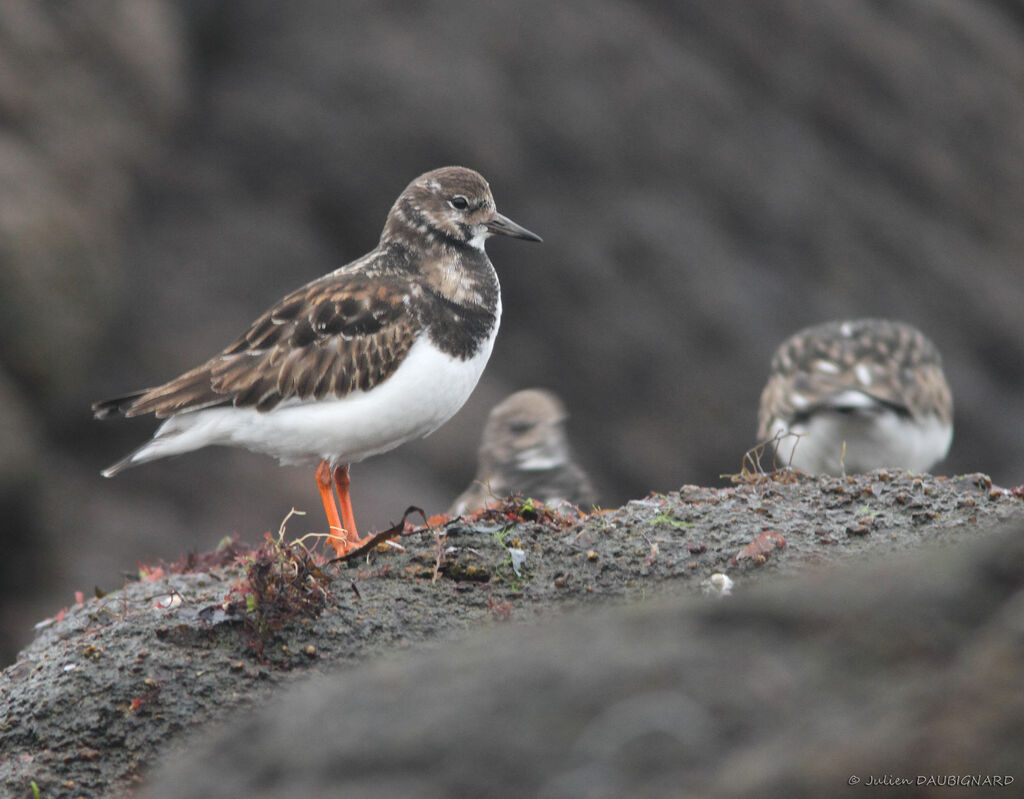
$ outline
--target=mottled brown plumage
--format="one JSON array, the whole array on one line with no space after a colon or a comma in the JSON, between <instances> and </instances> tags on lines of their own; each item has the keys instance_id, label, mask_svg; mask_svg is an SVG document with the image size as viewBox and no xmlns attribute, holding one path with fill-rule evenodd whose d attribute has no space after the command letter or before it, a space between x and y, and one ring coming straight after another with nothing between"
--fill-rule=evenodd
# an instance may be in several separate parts
<instances>
[{"instance_id":1,"label":"mottled brown plumage","mask_svg":"<svg viewBox=\"0 0 1024 799\"><path fill-rule=\"evenodd\" d=\"M346 396L355 390L367 391L392 375L419 335L428 330L437 343L465 360L475 352L473 343L494 324L498 287L492 271L480 269L487 256L480 250L467 246L474 228L485 224L489 231L522 237L522 229L496 213L487 185L477 173L456 167L431 172L412 183L393 205L377 248L364 257L289 294L254 322L247 332L218 355L164 385L94 404L97 419L119 414L131 417L152 413L158 418L216 406L252 407L266 413L288 399L304 400ZM474 198L464 212L455 215L441 205L452 197ZM425 319L425 305L433 302L431 318Z\"/></svg>"},{"instance_id":2,"label":"mottled brown plumage","mask_svg":"<svg viewBox=\"0 0 1024 799\"><path fill-rule=\"evenodd\" d=\"M330 275L291 294L255 321L249 331L217 356L168 383L138 395L123 412L128 417L151 413L163 419L176 413L227 404L267 412L286 399L322 399L327 396L343 397L357 389L367 391L392 374L424 327L422 319L405 311L407 285L402 281L380 277L372 282L367 277ZM106 407L100 406L101 415L109 415Z\"/></svg>"},{"instance_id":3,"label":"mottled brown plumage","mask_svg":"<svg viewBox=\"0 0 1024 799\"><path fill-rule=\"evenodd\" d=\"M800 331L783 343L773 356L770 377L763 391L759 411L758 437L769 438L772 418L796 419L832 404L847 391L860 392L916 419L932 413L948 424L952 419L952 397L943 373L940 355L930 340L913 326L890 320L867 319L844 322L833 322Z\"/></svg>"}]
</instances>

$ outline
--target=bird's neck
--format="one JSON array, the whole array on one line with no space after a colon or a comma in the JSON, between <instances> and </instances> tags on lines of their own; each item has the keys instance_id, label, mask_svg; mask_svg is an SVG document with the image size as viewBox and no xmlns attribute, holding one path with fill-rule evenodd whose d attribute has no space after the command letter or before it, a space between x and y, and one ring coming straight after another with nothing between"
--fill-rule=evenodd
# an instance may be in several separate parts
<instances>
[{"instance_id":1,"label":"bird's neck","mask_svg":"<svg viewBox=\"0 0 1024 799\"><path fill-rule=\"evenodd\" d=\"M500 288L496 272L484 251L463 243L454 247L449 241L406 229L405 234L382 239L379 250L385 255L384 262L399 265L400 270L409 272L424 290L441 298L447 302L471 311L494 313L498 306Z\"/></svg>"},{"instance_id":2,"label":"bird's neck","mask_svg":"<svg viewBox=\"0 0 1024 799\"><path fill-rule=\"evenodd\" d=\"M436 252L421 261L419 271L425 288L452 303L459 306L493 312L498 302L499 285L496 273L485 253L473 249L459 253Z\"/></svg>"}]
</instances>

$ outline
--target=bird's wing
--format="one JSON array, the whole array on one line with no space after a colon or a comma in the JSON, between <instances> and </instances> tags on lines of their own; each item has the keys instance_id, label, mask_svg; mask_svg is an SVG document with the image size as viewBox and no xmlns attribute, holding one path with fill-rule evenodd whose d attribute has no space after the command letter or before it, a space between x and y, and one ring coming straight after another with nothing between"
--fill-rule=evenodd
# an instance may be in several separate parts
<instances>
[{"instance_id":1,"label":"bird's wing","mask_svg":"<svg viewBox=\"0 0 1024 799\"><path fill-rule=\"evenodd\" d=\"M93 406L97 417L119 412L131 417L152 413L159 417L221 405L252 407L261 412L271 410L284 400L312 400L330 396L343 397L356 390L367 390L388 378L405 358L422 327L409 305L409 282L377 273L372 279L362 274L339 270L288 295L254 322L247 333L218 355L198 367L161 386Z\"/></svg>"}]
</instances>

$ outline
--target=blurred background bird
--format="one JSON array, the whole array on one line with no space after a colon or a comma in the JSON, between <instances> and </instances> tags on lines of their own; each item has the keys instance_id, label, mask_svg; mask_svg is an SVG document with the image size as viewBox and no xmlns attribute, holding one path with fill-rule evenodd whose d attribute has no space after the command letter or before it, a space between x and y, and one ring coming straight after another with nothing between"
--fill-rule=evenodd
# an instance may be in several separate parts
<instances>
[{"instance_id":1,"label":"blurred background bird","mask_svg":"<svg viewBox=\"0 0 1024 799\"><path fill-rule=\"evenodd\" d=\"M937 349L918 329L900 322L876 319L829 322L802 330L783 342L772 358L770 375L760 401L758 436L761 440L773 439L777 445L778 466L789 466L811 474L861 473L881 468L897 468L915 472L928 471L948 453L953 437L953 401Z\"/></svg>"},{"instance_id":2,"label":"blurred background bird","mask_svg":"<svg viewBox=\"0 0 1024 799\"><path fill-rule=\"evenodd\" d=\"M490 411L479 448L477 472L472 483L453 503L448 512L452 516L474 512L513 493L552 506L572 504L587 512L597 499L588 477L581 467L574 461L565 427L568 414L562 401L552 392L541 389L528 389L513 393Z\"/></svg>"}]
</instances>

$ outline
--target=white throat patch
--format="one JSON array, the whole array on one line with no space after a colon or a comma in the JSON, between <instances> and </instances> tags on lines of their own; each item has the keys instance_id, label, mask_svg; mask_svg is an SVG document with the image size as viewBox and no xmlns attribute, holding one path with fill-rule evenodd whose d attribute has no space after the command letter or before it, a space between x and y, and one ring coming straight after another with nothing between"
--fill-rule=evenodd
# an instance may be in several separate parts
<instances>
[{"instance_id":1,"label":"white throat patch","mask_svg":"<svg viewBox=\"0 0 1024 799\"><path fill-rule=\"evenodd\" d=\"M467 242L470 246L482 252L485 250L485 243L491 234L489 230L483 225L478 225L473 228L473 235Z\"/></svg>"}]
</instances>

